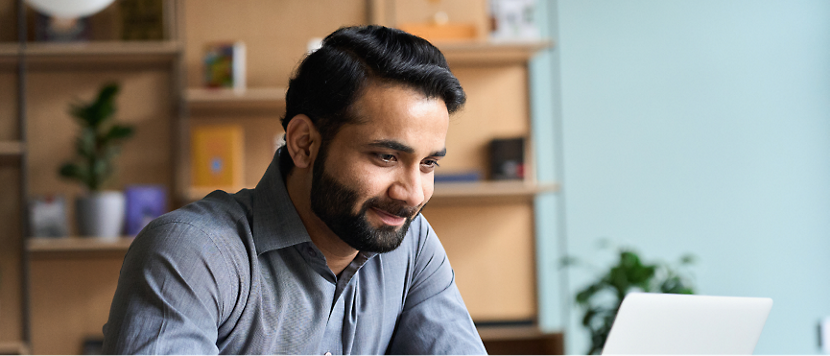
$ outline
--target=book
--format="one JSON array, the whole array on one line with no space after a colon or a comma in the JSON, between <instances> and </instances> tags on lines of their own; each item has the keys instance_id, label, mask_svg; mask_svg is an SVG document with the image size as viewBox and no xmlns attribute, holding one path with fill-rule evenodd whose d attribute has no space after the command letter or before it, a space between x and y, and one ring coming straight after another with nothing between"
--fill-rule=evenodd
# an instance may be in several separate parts
<instances>
[{"instance_id":1,"label":"book","mask_svg":"<svg viewBox=\"0 0 830 356\"><path fill-rule=\"evenodd\" d=\"M68 229L66 214L66 205L64 196L60 195L49 195L31 198L29 202L29 215L30 235L34 237L67 237Z\"/></svg>"},{"instance_id":2,"label":"book","mask_svg":"<svg viewBox=\"0 0 830 356\"><path fill-rule=\"evenodd\" d=\"M204 65L204 75L205 85L209 88L230 88L241 91L245 90L246 86L246 48L244 42L236 41L238 42L220 43L210 43L205 46Z\"/></svg>"},{"instance_id":3,"label":"book","mask_svg":"<svg viewBox=\"0 0 830 356\"><path fill-rule=\"evenodd\" d=\"M482 180L482 172L475 170L471 171L462 172L454 173L436 173L434 176L434 183L447 183L470 182L476 182Z\"/></svg>"},{"instance_id":4,"label":"book","mask_svg":"<svg viewBox=\"0 0 830 356\"><path fill-rule=\"evenodd\" d=\"M508 139L493 139L490 144L491 172L491 179L496 180L524 179L524 138L510 138Z\"/></svg>"},{"instance_id":5,"label":"book","mask_svg":"<svg viewBox=\"0 0 830 356\"><path fill-rule=\"evenodd\" d=\"M163 0L121 0L118 2L120 11L121 25L121 39L127 41L141 40L142 41L160 41L164 39L164 8Z\"/></svg>"},{"instance_id":6,"label":"book","mask_svg":"<svg viewBox=\"0 0 830 356\"><path fill-rule=\"evenodd\" d=\"M197 188L224 189L233 189L241 187L243 183L243 171L244 165L243 126L230 124L228 125L200 126L193 127L191 131L191 157L192 185Z\"/></svg>"},{"instance_id":7,"label":"book","mask_svg":"<svg viewBox=\"0 0 830 356\"><path fill-rule=\"evenodd\" d=\"M163 186L157 185L134 185L126 187L125 192L126 207L125 216L125 233L129 236L136 236L149 222L167 212L167 195L166 190Z\"/></svg>"}]
</instances>

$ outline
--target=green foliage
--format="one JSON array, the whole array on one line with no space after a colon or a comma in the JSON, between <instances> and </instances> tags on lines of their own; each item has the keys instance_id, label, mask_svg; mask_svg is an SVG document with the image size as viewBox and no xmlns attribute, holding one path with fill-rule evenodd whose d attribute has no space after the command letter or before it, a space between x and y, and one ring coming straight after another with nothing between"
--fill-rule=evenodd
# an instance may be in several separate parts
<instances>
[{"instance_id":1,"label":"green foliage","mask_svg":"<svg viewBox=\"0 0 830 356\"><path fill-rule=\"evenodd\" d=\"M92 191L99 191L114 171L114 159L120 154L120 144L134 134L134 127L116 123L112 119L116 111L115 98L119 91L119 84L109 83L102 87L96 99L88 103L79 102L70 106L70 113L77 121L80 126L80 131L75 142L75 149L77 157L73 160L62 165L59 169L60 176L72 180L78 181Z\"/></svg>"},{"instance_id":2,"label":"green foliage","mask_svg":"<svg viewBox=\"0 0 830 356\"><path fill-rule=\"evenodd\" d=\"M682 256L677 267L661 263L648 264L642 262L638 254L630 249L622 248L618 250L619 260L605 272L598 276L598 280L579 291L576 295L575 301L584 311L582 319L582 324L590 333L591 346L587 354L597 354L601 352L623 299L630 292L636 291L645 292L682 294L695 294L689 275L681 272L684 267L694 263L694 257L690 255ZM562 260L563 266L572 266L581 264L578 260L572 257L568 257Z\"/></svg>"}]
</instances>

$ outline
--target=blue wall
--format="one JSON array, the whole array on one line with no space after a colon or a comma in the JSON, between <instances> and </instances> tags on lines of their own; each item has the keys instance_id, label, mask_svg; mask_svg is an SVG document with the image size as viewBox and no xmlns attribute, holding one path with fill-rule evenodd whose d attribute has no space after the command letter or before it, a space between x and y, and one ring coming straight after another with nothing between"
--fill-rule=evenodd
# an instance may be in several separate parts
<instances>
[{"instance_id":1,"label":"blue wall","mask_svg":"<svg viewBox=\"0 0 830 356\"><path fill-rule=\"evenodd\" d=\"M534 120L537 140L558 139L557 146L547 146L542 167L562 181L564 190L558 196L539 199L541 214L560 216L540 222L540 268L543 324L549 328L566 327L568 353L585 353L588 340L576 321L578 311L561 307L593 274L580 270L570 270L565 278L550 270L557 255L572 254L602 266L611 261L612 253L596 248L599 237L635 247L648 259L675 260L684 253L693 253L700 259L693 269L700 294L772 297L775 304L755 353L805 354L818 352L816 325L820 317L830 314L830 1L740 0L628 0L622 1L542 0L546 31L558 46L534 62Z\"/></svg>"}]
</instances>

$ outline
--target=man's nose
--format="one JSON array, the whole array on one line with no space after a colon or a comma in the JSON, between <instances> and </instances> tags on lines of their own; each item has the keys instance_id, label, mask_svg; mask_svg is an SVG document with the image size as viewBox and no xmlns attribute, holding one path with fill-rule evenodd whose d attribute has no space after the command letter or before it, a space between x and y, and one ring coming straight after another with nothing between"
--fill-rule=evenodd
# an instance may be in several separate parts
<instances>
[{"instance_id":1,"label":"man's nose","mask_svg":"<svg viewBox=\"0 0 830 356\"><path fill-rule=\"evenodd\" d=\"M407 206L414 207L419 206L423 203L425 198L424 194L423 179L420 169L419 167L403 169L398 176L396 182L389 188L389 196L393 199L405 202Z\"/></svg>"}]
</instances>

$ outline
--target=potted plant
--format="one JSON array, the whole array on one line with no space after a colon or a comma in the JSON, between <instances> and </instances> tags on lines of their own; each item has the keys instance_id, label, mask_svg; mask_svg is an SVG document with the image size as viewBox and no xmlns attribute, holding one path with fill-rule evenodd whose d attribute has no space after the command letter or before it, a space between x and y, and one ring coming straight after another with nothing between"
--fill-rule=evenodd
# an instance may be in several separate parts
<instances>
[{"instance_id":1,"label":"potted plant","mask_svg":"<svg viewBox=\"0 0 830 356\"><path fill-rule=\"evenodd\" d=\"M133 127L115 122L113 118L116 111L115 98L119 91L119 84L109 83L101 88L96 99L88 103L80 102L70 105L70 113L81 127L75 143L76 157L59 168L60 176L80 183L85 187L86 193L76 199L76 214L79 232L83 236L114 237L120 236L123 224L125 204L123 193L119 191L103 190L114 172L114 161L120 152L120 144L135 133Z\"/></svg>"},{"instance_id":2,"label":"potted plant","mask_svg":"<svg viewBox=\"0 0 830 356\"><path fill-rule=\"evenodd\" d=\"M591 344L587 354L597 354L601 352L624 297L630 292L638 291L643 292L686 294L694 294L691 276L684 267L694 263L694 257L688 254L681 257L678 265L674 266L663 263L643 263L638 255L634 250L626 248L619 248L617 262L598 276L595 281L582 289L576 294L575 301L584 311L582 318L582 325L589 331ZM563 259L563 266L582 265L580 261L572 257Z\"/></svg>"}]
</instances>

